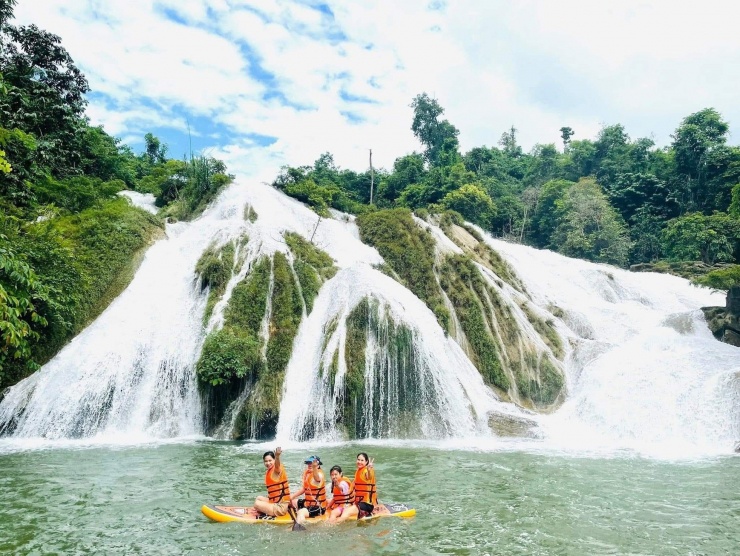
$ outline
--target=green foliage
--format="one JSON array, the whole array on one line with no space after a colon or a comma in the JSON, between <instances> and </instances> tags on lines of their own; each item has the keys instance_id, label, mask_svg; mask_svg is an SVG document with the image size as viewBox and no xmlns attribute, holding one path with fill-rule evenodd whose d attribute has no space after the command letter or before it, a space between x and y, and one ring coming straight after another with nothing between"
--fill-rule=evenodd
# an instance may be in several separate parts
<instances>
[{"instance_id":1,"label":"green foliage","mask_svg":"<svg viewBox=\"0 0 740 556\"><path fill-rule=\"evenodd\" d=\"M225 320L225 326L236 328L255 337L258 337L265 314L270 282L271 270L271 265L269 257L263 257L255 262L249 273L234 289L224 314Z\"/></svg>"},{"instance_id":2,"label":"green foliage","mask_svg":"<svg viewBox=\"0 0 740 556\"><path fill-rule=\"evenodd\" d=\"M253 223L258 219L258 215L254 208L248 203L244 206L244 220Z\"/></svg>"},{"instance_id":3,"label":"green foliage","mask_svg":"<svg viewBox=\"0 0 740 556\"><path fill-rule=\"evenodd\" d=\"M312 310L314 300L323 281L330 279L337 271L332 258L327 254L314 246L298 234L287 231L284 235L286 242L290 248L294 258L293 267L300 283L302 296L308 313Z\"/></svg>"},{"instance_id":4,"label":"green foliage","mask_svg":"<svg viewBox=\"0 0 740 556\"><path fill-rule=\"evenodd\" d=\"M477 186L472 184L467 184L456 190L449 193L442 199L441 204L446 208L458 212L467 220L488 229L496 213L496 208L493 202L487 193Z\"/></svg>"},{"instance_id":5,"label":"green foliage","mask_svg":"<svg viewBox=\"0 0 740 556\"><path fill-rule=\"evenodd\" d=\"M125 199L104 200L97 206L72 215L57 217L26 226L10 238L8 247L33 269L37 287L45 294L35 302L36 312L47 326L38 326L42 321L31 322L34 331L30 351L24 351L20 358L9 363L14 369L5 376L11 383L24 377L36 362L43 363L93 319L120 293L131 278L137 262L137 256L161 230L161 223L151 215L130 205Z\"/></svg>"},{"instance_id":6,"label":"green foliage","mask_svg":"<svg viewBox=\"0 0 740 556\"><path fill-rule=\"evenodd\" d=\"M727 207L717 207L714 202L714 192L709 186L724 169L711 162L715 154L721 151L726 141L729 130L729 126L713 108L707 108L686 117L673 135L673 149L675 156L676 172L685 179L683 190L683 203L689 211L723 210Z\"/></svg>"},{"instance_id":7,"label":"green foliage","mask_svg":"<svg viewBox=\"0 0 740 556\"><path fill-rule=\"evenodd\" d=\"M479 272L469 257L458 255L446 257L441 267L441 285L451 302L454 308L466 337L473 351L473 360L486 382L504 390L509 388L510 382L503 370L499 360L497 347L493 339L483 311L484 305L476 292L474 283L480 282ZM477 284L480 289L481 284Z\"/></svg>"},{"instance_id":8,"label":"green foliage","mask_svg":"<svg viewBox=\"0 0 740 556\"><path fill-rule=\"evenodd\" d=\"M567 189L561 201L556 204L559 222L550 242L564 255L623 266L627 264L631 244L626 226L610 204L596 182L590 179L583 179Z\"/></svg>"},{"instance_id":9,"label":"green foliage","mask_svg":"<svg viewBox=\"0 0 740 556\"><path fill-rule=\"evenodd\" d=\"M740 265L735 264L725 268L712 271L702 276L700 276L692 280L694 284L711 288L717 290L728 290L734 286L740 285Z\"/></svg>"},{"instance_id":10,"label":"green foliage","mask_svg":"<svg viewBox=\"0 0 740 556\"><path fill-rule=\"evenodd\" d=\"M236 249L234 242L230 242L218 248L215 244L208 247L196 264L195 270L196 274L200 279L202 289L210 288L209 295L203 319L207 324L215 305L223 295L227 283L232 274Z\"/></svg>"},{"instance_id":11,"label":"green foliage","mask_svg":"<svg viewBox=\"0 0 740 556\"><path fill-rule=\"evenodd\" d=\"M411 217L411 212L406 209L389 209L364 214L358 217L356 221L359 227L362 241L376 247L381 255L401 279L401 282L423 301L435 314L442 328L446 331L449 325L449 313L445 305L434 274L434 240L426 231L417 226Z\"/></svg>"},{"instance_id":12,"label":"green foliage","mask_svg":"<svg viewBox=\"0 0 740 556\"><path fill-rule=\"evenodd\" d=\"M298 288L294 281L288 260L282 253L276 252L273 261L273 273L274 279L272 301L272 311L267 352L267 372L273 376L277 376L284 372L290 357L293 341L302 317L302 305ZM276 397L280 392L274 392ZM283 386L281 380L279 386Z\"/></svg>"},{"instance_id":13,"label":"green foliage","mask_svg":"<svg viewBox=\"0 0 740 556\"><path fill-rule=\"evenodd\" d=\"M224 385L236 378L255 377L262 365L259 342L252 337L236 335L230 327L211 334L206 338L200 357L196 366L196 371L200 380L214 386Z\"/></svg>"},{"instance_id":14,"label":"green foliage","mask_svg":"<svg viewBox=\"0 0 740 556\"><path fill-rule=\"evenodd\" d=\"M690 261L699 260L710 265L716 262L730 262L734 260L740 238L740 221L720 212L709 216L698 213L691 213L668 222L662 234L662 247L668 261Z\"/></svg>"},{"instance_id":15,"label":"green foliage","mask_svg":"<svg viewBox=\"0 0 740 556\"><path fill-rule=\"evenodd\" d=\"M31 189L40 203L57 206L69 213L77 213L94 206L99 206L102 201L115 198L117 193L125 188L125 183L119 180L104 182L98 178L93 178L86 176L77 176L59 180L46 176L37 181Z\"/></svg>"},{"instance_id":16,"label":"green foliage","mask_svg":"<svg viewBox=\"0 0 740 556\"><path fill-rule=\"evenodd\" d=\"M414 134L425 148L424 157L431 166L444 165L450 158L454 159L457 154L459 131L448 121L439 119L444 110L435 99L430 98L425 92L414 97L411 106L414 110L414 117L411 128Z\"/></svg>"},{"instance_id":17,"label":"green foliage","mask_svg":"<svg viewBox=\"0 0 740 556\"><path fill-rule=\"evenodd\" d=\"M343 420L350 433L359 430L365 389L365 369L366 365L365 354L367 343L367 336L371 311L377 311L377 301L372 304L368 298L364 298L349 314L346 321L347 327L345 350L345 360L347 368L344 380L344 415Z\"/></svg>"},{"instance_id":18,"label":"green foliage","mask_svg":"<svg viewBox=\"0 0 740 556\"><path fill-rule=\"evenodd\" d=\"M5 235L0 234L0 387L2 387L7 369L7 361L11 359L25 361L26 366L32 370L35 366L32 356L32 344L41 337L32 325L46 326L47 321L37 310L37 304L48 300L48 294L33 270L19 254L13 249Z\"/></svg>"},{"instance_id":19,"label":"green foliage","mask_svg":"<svg viewBox=\"0 0 740 556\"><path fill-rule=\"evenodd\" d=\"M555 402L561 391L564 385L564 380L562 376L547 359L543 359L539 371L540 379L538 380L527 378L520 374L517 375L517 388L521 394L530 399L539 405L550 405Z\"/></svg>"}]
</instances>

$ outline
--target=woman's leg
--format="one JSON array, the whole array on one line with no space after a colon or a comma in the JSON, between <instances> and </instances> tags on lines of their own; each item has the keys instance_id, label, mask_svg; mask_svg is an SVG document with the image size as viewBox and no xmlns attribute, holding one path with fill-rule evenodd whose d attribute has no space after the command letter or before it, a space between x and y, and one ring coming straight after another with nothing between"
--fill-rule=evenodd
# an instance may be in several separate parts
<instances>
[{"instance_id":1,"label":"woman's leg","mask_svg":"<svg viewBox=\"0 0 740 556\"><path fill-rule=\"evenodd\" d=\"M341 516L337 519L336 523L340 523L345 521L353 517L357 517L358 513L358 509L356 505L349 506L345 506Z\"/></svg>"},{"instance_id":2,"label":"woman's leg","mask_svg":"<svg viewBox=\"0 0 740 556\"><path fill-rule=\"evenodd\" d=\"M338 518L342 515L344 507L345 506L340 506L331 510L330 514L329 515L329 522L330 524L334 524Z\"/></svg>"}]
</instances>

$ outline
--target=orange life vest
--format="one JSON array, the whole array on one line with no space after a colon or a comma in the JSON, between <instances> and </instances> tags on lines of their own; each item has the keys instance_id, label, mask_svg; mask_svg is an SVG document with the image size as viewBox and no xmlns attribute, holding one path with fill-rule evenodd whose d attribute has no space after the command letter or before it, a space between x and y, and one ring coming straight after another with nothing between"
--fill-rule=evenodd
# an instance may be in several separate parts
<instances>
[{"instance_id":1,"label":"orange life vest","mask_svg":"<svg viewBox=\"0 0 740 556\"><path fill-rule=\"evenodd\" d=\"M332 491L333 495L333 506L338 506L352 504L354 501L354 488L351 481L345 477L340 477L338 483L334 486ZM343 482L347 484L349 488L347 494L343 494L339 486Z\"/></svg>"},{"instance_id":2,"label":"orange life vest","mask_svg":"<svg viewBox=\"0 0 740 556\"><path fill-rule=\"evenodd\" d=\"M362 502L366 502L377 506L377 495L374 470L366 466L363 468L356 471L354 484L355 496L355 503Z\"/></svg>"},{"instance_id":3,"label":"orange life vest","mask_svg":"<svg viewBox=\"0 0 740 556\"><path fill-rule=\"evenodd\" d=\"M325 509L327 507L325 481L322 471L322 479L320 485L316 486L312 483L313 474L312 470L308 469L303 473L303 485L305 496L304 507L311 507L320 506Z\"/></svg>"},{"instance_id":4,"label":"orange life vest","mask_svg":"<svg viewBox=\"0 0 740 556\"><path fill-rule=\"evenodd\" d=\"M265 482L267 489L269 500L272 503L276 503L289 502L290 498L290 491L287 474L283 465L277 481L273 480L273 468L268 469L265 476Z\"/></svg>"}]
</instances>

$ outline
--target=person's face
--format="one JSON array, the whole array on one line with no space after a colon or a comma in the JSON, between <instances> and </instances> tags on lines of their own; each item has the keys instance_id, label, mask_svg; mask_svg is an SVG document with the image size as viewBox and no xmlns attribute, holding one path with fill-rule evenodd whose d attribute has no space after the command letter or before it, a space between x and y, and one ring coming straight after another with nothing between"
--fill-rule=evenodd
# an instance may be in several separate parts
<instances>
[{"instance_id":1,"label":"person's face","mask_svg":"<svg viewBox=\"0 0 740 556\"><path fill-rule=\"evenodd\" d=\"M364 456L361 454L357 456L356 465L357 463L357 468L360 469L366 466L367 465L367 461Z\"/></svg>"},{"instance_id":2,"label":"person's face","mask_svg":"<svg viewBox=\"0 0 740 556\"><path fill-rule=\"evenodd\" d=\"M265 466L266 469L269 469L273 467L275 461L273 457L269 455L268 455L264 457L263 462Z\"/></svg>"},{"instance_id":3,"label":"person's face","mask_svg":"<svg viewBox=\"0 0 740 556\"><path fill-rule=\"evenodd\" d=\"M338 480L341 476L340 472L336 470L332 470L334 471L331 471L330 475L333 482L337 484Z\"/></svg>"}]
</instances>

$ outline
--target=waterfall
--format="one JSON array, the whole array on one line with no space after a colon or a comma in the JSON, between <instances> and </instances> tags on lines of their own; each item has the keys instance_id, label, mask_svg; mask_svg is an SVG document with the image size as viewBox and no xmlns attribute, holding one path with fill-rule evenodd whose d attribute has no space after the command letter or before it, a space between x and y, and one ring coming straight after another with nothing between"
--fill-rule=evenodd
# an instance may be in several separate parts
<instances>
[{"instance_id":1,"label":"waterfall","mask_svg":"<svg viewBox=\"0 0 740 556\"><path fill-rule=\"evenodd\" d=\"M342 402L342 385L347 376L346 350L348 319L353 309L366 299L372 299L367 334L364 391L359 412L359 437L402 437L407 434L413 437L434 438L475 434L485 426L488 412L504 406L484 384L480 374L454 340L444 334L434 315L424 303L396 281L367 265L356 265L340 272L323 287L315 302L313 311L301 325L287 370L277 434L279 438L298 440L309 438L337 439L342 437L336 425ZM393 355L389 341L389 327L404 327L404 346ZM406 405L414 408L411 415L405 411ZM405 374L405 380L397 380Z\"/></svg>"},{"instance_id":2,"label":"waterfall","mask_svg":"<svg viewBox=\"0 0 740 556\"><path fill-rule=\"evenodd\" d=\"M556 414L542 417L540 423L548 441L564 447L605 446L636 449L640 451L684 454L728 451L740 437L740 349L715 340L706 325L699 307L724 305L724 295L690 285L688 281L674 276L654 273L635 273L612 267L568 258L555 253L485 238L516 269L536 305L550 312L570 346L565 362L568 398Z\"/></svg>"},{"instance_id":3,"label":"waterfall","mask_svg":"<svg viewBox=\"0 0 740 556\"><path fill-rule=\"evenodd\" d=\"M362 243L352 217L335 212L321 219L303 204L264 184L245 186L233 184L195 222L167 224L166 238L152 245L129 287L93 322L36 373L7 390L0 402L0 433L4 436L58 438L169 438L204 433L204 410L195 369L206 334L221 329L231 294L258 261L279 251L294 261L284 233L295 232L332 258L338 272L323 281L311 309L304 303L304 315L297 328L280 393L277 437L284 440L367 438L458 438L476 435L495 436L488 427L491 414L536 427L537 443L568 448L603 446L659 450L729 451L740 436L740 350L715 340L705 325L699 307L724 304L724 296L668 275L634 273L496 240L479 231L485 242L504 258L519 278L511 280L479 262L473 263L485 283L475 293L506 364L515 362L522 373L508 377L513 385L527 387L542 363L565 373L565 397L545 408L553 413L538 415L503 400L487 385L467 354L472 351L456 315L451 310L452 335L445 334L433 312L408 289L379 270L384 261L375 249ZM233 271L207 323L203 323L209 291L202 291L195 274L196 263L209 246L222 246L234 241ZM220 436L229 438L242 406L254 390L245 380L215 431ZM437 226L428 225L441 262L464 251ZM260 334L264 359L270 328L271 300L269 294ZM556 345L542 335L541 323L548 323L564 342ZM150 201L133 195L132 200L144 207ZM452 310L451 300L442 290L443 303Z\"/></svg>"},{"instance_id":4,"label":"waterfall","mask_svg":"<svg viewBox=\"0 0 740 556\"><path fill-rule=\"evenodd\" d=\"M206 299L195 281L194 272L195 263L211 241L220 236L237 236L245 223L236 209L243 204L237 189L230 189L200 218L192 223L167 224L166 239L158 241L150 248L130 285L104 312L36 373L7 390L0 404L0 433L17 437L74 438L85 437L108 438L171 437L202 433L201 403L193 369L203 340L202 318Z\"/></svg>"}]
</instances>

